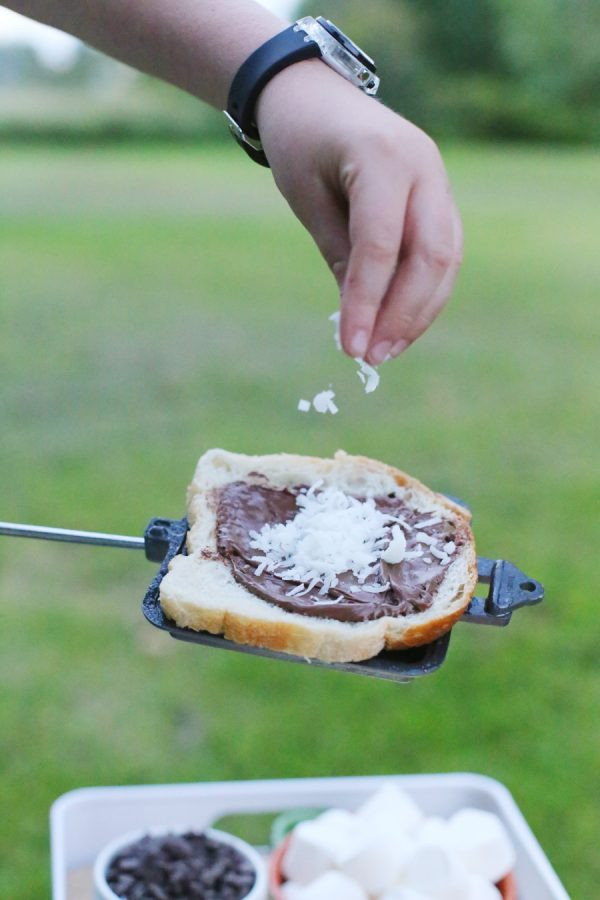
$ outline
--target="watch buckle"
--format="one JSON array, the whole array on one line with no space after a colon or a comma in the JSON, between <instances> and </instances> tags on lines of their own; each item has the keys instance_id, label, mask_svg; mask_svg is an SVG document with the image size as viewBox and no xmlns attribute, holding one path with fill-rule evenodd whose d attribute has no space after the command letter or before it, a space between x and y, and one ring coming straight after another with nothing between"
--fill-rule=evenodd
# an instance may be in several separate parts
<instances>
[{"instance_id":1,"label":"watch buckle","mask_svg":"<svg viewBox=\"0 0 600 900\"><path fill-rule=\"evenodd\" d=\"M249 137L245 133L237 121L225 110L223 110L223 114L226 120L229 130L236 142L242 146L247 145L257 151L262 151L262 144L260 140L256 140Z\"/></svg>"}]
</instances>

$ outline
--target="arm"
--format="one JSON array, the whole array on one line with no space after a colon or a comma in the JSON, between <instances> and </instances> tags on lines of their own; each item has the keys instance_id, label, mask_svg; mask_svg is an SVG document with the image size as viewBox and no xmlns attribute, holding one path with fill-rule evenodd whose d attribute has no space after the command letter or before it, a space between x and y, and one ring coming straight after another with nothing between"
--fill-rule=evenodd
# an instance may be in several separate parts
<instances>
[{"instance_id":1,"label":"arm","mask_svg":"<svg viewBox=\"0 0 600 900\"><path fill-rule=\"evenodd\" d=\"M299 219L310 232L338 282L341 293L341 337L345 351L376 364L403 351L432 323L451 293L462 253L462 230L441 157L433 142L421 130L356 89L318 60L308 60L289 67L275 77L262 92L257 107L257 122L276 183ZM250 0L8 0L10 8L71 33L128 64L170 82L220 108L225 108L229 86L239 66L255 48L288 24Z\"/></svg>"}]
</instances>

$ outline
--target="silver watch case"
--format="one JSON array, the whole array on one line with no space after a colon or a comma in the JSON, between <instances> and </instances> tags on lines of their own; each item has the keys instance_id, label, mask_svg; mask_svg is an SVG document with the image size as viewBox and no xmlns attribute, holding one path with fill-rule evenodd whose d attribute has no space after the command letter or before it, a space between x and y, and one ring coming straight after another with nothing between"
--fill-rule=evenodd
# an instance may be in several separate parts
<instances>
[{"instance_id":1,"label":"silver watch case","mask_svg":"<svg viewBox=\"0 0 600 900\"><path fill-rule=\"evenodd\" d=\"M381 79L375 74L374 68L368 66L348 49L321 24L315 18L308 16L295 21L294 30L304 32L306 41L312 40L319 46L322 60L333 69L357 87L366 93L373 96L377 93ZM364 52L357 48L358 53L364 58L369 59Z\"/></svg>"}]
</instances>

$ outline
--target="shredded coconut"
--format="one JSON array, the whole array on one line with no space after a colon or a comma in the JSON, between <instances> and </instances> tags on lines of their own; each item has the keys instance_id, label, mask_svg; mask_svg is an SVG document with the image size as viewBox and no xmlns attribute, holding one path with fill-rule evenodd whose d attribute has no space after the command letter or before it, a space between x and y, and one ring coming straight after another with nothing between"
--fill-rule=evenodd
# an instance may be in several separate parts
<instances>
[{"instance_id":1,"label":"shredded coconut","mask_svg":"<svg viewBox=\"0 0 600 900\"><path fill-rule=\"evenodd\" d=\"M389 528L392 517L378 510L372 499L359 500L333 488L325 488L317 493L318 483L309 489L300 492L296 499L298 511L294 518L285 523L265 524L259 533L251 533L251 547L261 553L251 558L257 565L257 571L274 573L284 580L296 582L297 586L291 589L290 594L297 596L310 591L320 584L319 594L324 595L338 584L338 575L349 571L366 590L375 593L385 590L388 586L377 582L381 569L382 545L389 543ZM365 586L367 578L373 579Z\"/></svg>"},{"instance_id":2,"label":"shredded coconut","mask_svg":"<svg viewBox=\"0 0 600 900\"><path fill-rule=\"evenodd\" d=\"M358 357L354 360L359 366L357 374L364 386L366 393L371 393L378 387L380 380L380 376L377 370L372 366L366 363L364 359ZM337 349L341 351L342 349L340 333L340 311L336 310L328 319L334 323L334 341Z\"/></svg>"},{"instance_id":3,"label":"shredded coconut","mask_svg":"<svg viewBox=\"0 0 600 900\"><path fill-rule=\"evenodd\" d=\"M443 564L441 565L446 565L449 561L449 557L447 554L433 546L430 549L431 554Z\"/></svg>"},{"instance_id":4,"label":"shredded coconut","mask_svg":"<svg viewBox=\"0 0 600 900\"><path fill-rule=\"evenodd\" d=\"M380 376L377 370L372 366L368 364L361 358L355 358L355 362L359 363L359 370L356 372L359 378L365 387L365 393L370 394L378 387L380 380Z\"/></svg>"},{"instance_id":5,"label":"shredded coconut","mask_svg":"<svg viewBox=\"0 0 600 900\"><path fill-rule=\"evenodd\" d=\"M376 368L366 363L364 359L357 357L355 361L359 367L356 373L364 386L365 393L369 394L376 390L380 382L380 375ZM332 391L328 403L322 398L329 392L323 391L316 395L312 402L313 409L321 413L329 412L333 414L337 413L338 409L333 400L334 395ZM328 319L334 323L334 340L337 350L342 350L340 334L340 311L336 310ZM311 402L300 398L297 408L301 412L308 412L311 407Z\"/></svg>"},{"instance_id":6,"label":"shredded coconut","mask_svg":"<svg viewBox=\"0 0 600 900\"><path fill-rule=\"evenodd\" d=\"M434 516L430 518L417 523L414 527L419 530L439 524L442 522L442 518L439 516Z\"/></svg>"},{"instance_id":7,"label":"shredded coconut","mask_svg":"<svg viewBox=\"0 0 600 900\"><path fill-rule=\"evenodd\" d=\"M381 555L381 559L388 564L398 564L404 559L406 551L406 538L398 524L392 525L392 537L387 547Z\"/></svg>"},{"instance_id":8,"label":"shredded coconut","mask_svg":"<svg viewBox=\"0 0 600 900\"><path fill-rule=\"evenodd\" d=\"M423 557L423 551L419 549L411 551L407 551L404 556L404 559L414 559Z\"/></svg>"},{"instance_id":9,"label":"shredded coconut","mask_svg":"<svg viewBox=\"0 0 600 900\"><path fill-rule=\"evenodd\" d=\"M385 591L390 588L390 583L380 584L365 584L361 586L363 591L370 593L380 593Z\"/></svg>"},{"instance_id":10,"label":"shredded coconut","mask_svg":"<svg viewBox=\"0 0 600 900\"><path fill-rule=\"evenodd\" d=\"M338 411L338 408L334 402L335 392L330 389L319 392L313 399L312 404L315 410L320 413L325 413L329 412L335 415Z\"/></svg>"}]
</instances>

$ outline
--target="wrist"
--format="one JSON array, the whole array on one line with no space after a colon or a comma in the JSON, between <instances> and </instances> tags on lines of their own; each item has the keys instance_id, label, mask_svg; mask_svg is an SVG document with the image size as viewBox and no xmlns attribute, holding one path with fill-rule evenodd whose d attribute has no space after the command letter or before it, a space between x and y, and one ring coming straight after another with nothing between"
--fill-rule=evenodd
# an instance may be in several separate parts
<instances>
[{"instance_id":1,"label":"wrist","mask_svg":"<svg viewBox=\"0 0 600 900\"><path fill-rule=\"evenodd\" d=\"M291 108L304 97L306 101L322 94L327 94L341 85L344 89L353 90L352 86L334 72L319 59L309 59L297 63L283 70L273 77L263 89L259 97L255 108L257 125L261 133L267 129L269 120L283 109Z\"/></svg>"},{"instance_id":2,"label":"wrist","mask_svg":"<svg viewBox=\"0 0 600 900\"><path fill-rule=\"evenodd\" d=\"M301 70L303 85L307 90L310 79L309 74L322 73L328 69L332 85L341 79L368 95L375 96L379 83L374 62L335 25L322 17L315 19L309 16L299 20L294 24L263 44L248 57L236 73L231 85L225 114L233 137L249 156L256 162L268 167L269 163L262 145L258 119L263 119L271 105L268 98L277 96L278 91L273 86L274 80L278 89L297 83L297 71L300 63L319 60L313 67L304 66ZM293 98L287 97L287 107L293 106ZM290 69L297 70L291 75L283 75Z\"/></svg>"}]
</instances>

